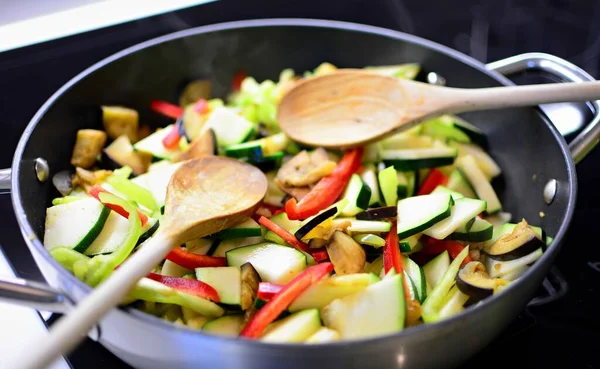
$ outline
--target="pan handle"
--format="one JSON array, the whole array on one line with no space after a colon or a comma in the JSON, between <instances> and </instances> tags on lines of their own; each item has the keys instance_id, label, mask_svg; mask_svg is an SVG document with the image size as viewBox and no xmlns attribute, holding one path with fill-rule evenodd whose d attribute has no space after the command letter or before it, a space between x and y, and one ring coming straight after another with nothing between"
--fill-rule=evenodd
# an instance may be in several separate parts
<instances>
[{"instance_id":1,"label":"pan handle","mask_svg":"<svg viewBox=\"0 0 600 369\"><path fill-rule=\"evenodd\" d=\"M45 284L26 280L19 278L2 278L0 281L0 301L12 303L16 303L22 306L26 306L37 310L54 312L59 313L64 313L69 311L72 306L72 302L64 295Z\"/></svg>"},{"instance_id":2,"label":"pan handle","mask_svg":"<svg viewBox=\"0 0 600 369\"><path fill-rule=\"evenodd\" d=\"M10 192L11 184L11 169L0 169L0 194Z\"/></svg>"},{"instance_id":3,"label":"pan handle","mask_svg":"<svg viewBox=\"0 0 600 369\"><path fill-rule=\"evenodd\" d=\"M540 70L555 76L566 82L575 82L594 81L595 79L581 68L563 59L549 54L541 53L525 53L497 61L487 64L487 68L498 72L505 75L509 75L529 70ZM600 100L587 102L593 111L593 117L590 123L570 142L569 146L575 164L580 163L596 145L599 141L600 135Z\"/></svg>"}]
</instances>

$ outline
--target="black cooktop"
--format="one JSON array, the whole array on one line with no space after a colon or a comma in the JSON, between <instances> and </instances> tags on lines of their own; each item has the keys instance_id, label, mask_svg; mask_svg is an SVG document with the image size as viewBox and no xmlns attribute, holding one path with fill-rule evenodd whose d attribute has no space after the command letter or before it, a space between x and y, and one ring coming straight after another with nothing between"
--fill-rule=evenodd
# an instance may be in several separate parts
<instances>
[{"instance_id":1,"label":"black cooktop","mask_svg":"<svg viewBox=\"0 0 600 369\"><path fill-rule=\"evenodd\" d=\"M525 52L540 51L555 54L580 66L598 79L600 72L600 2L566 0L488 1L464 0L460 2L381 0L355 0L318 2L309 0L267 1L219 1L78 35L0 54L0 79L4 94L0 101L0 114L2 133L0 140L0 167L8 167L19 136L28 121L43 102L66 81L89 65L123 48L144 40L186 28L232 20L277 17L300 17L342 20L375 25L418 35L446 45L486 62ZM600 359L596 351L600 329L598 287L600 283L600 248L596 245L600 236L600 227L596 226L597 212L600 206L597 184L600 179L600 147L578 166L579 190L578 203L573 222L554 267L535 298L497 340L462 367L492 369L513 366L536 368L552 367L582 369L600 368ZM11 208L9 196L0 196L0 244L21 277L41 280L41 276L22 241ZM68 357L74 368L130 368L99 345L88 340ZM516 77L534 84L532 76Z\"/></svg>"}]
</instances>

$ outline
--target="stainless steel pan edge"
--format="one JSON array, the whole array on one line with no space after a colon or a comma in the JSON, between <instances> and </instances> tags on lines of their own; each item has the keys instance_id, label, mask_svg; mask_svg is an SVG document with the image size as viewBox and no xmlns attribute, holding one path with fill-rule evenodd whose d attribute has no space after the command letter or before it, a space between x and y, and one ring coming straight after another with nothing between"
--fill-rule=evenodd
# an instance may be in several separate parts
<instances>
[{"instance_id":1,"label":"stainless steel pan edge","mask_svg":"<svg viewBox=\"0 0 600 369\"><path fill-rule=\"evenodd\" d=\"M238 341L219 338L208 339L204 336L172 325L141 313L126 314L123 310L114 310L100 324L120 324L130 330L139 332L141 342L146 349L142 358L139 353L144 351L125 349L132 342L123 342L119 336L126 337L131 335L114 333L101 337L102 343L125 360L140 367L161 367L166 360L177 367L185 367L197 346L190 347L182 342L190 338L192 343L200 339L207 351L223 352L226 348L234 357L236 352L244 356L269 355L274 359L278 356L273 354L280 345L265 345L248 342L241 347ZM449 54L468 64L482 67L479 63L442 46L411 36L380 28L339 22L288 19L284 20L264 20L229 23L180 32L153 40L123 51L93 66L76 77L59 90L38 112L23 134L13 162L16 174L20 167L23 147L35 124L50 106L62 93L83 76L122 56L160 42L187 35L240 27L256 27L274 25L289 25L311 27L330 27L371 33L417 43ZM89 292L89 288L61 268L44 250L39 240L32 237L32 231L27 222L27 218L19 204L19 193L13 193L13 203L22 232L38 264L51 285L57 287L76 301ZM460 320L466 322L465 317L501 300L506 296L499 295L486 301L482 306L469 310L453 318L432 327L422 327L412 328L391 337L383 337L362 342L351 342L329 345L327 350L338 350L342 357L344 352L350 353L359 347L365 350L365 355L378 352L377 346L389 346L390 338L402 338L422 342L446 339ZM561 73L561 78L575 80L572 76L577 76L583 80L592 78L579 68L558 58L543 54L526 54L493 63L489 66L503 72L518 70L519 66L552 65L556 72L561 69L571 73ZM571 150L579 161L597 142L599 129L598 104L593 102L596 113L593 121L571 145ZM311 354L315 360L329 356L317 348L297 345L286 345L282 359ZM413 360L407 360L404 344L393 343L391 349L397 352L396 361L379 362L384 366L403 367ZM568 196L573 202L568 206L566 219L571 220L576 191L576 178L572 161L568 163L571 179ZM161 336L163 349L153 351L146 348L157 348L151 337L144 337L148 332L149 328L157 335L169 334L175 344L169 343ZM197 364L201 362L208 365L235 364L238 359L221 357L218 361L202 359ZM558 247L552 247L538 263L547 264L557 251ZM528 294L518 281L510 288L521 294ZM563 224L555 238L559 243L569 224ZM494 76L504 84L511 83L496 72ZM532 268L524 278L531 277L541 268ZM353 363L340 360L339 364L345 367L351 367ZM553 130L554 136L566 146L557 131ZM26 289L20 289L21 297L27 299ZM15 175L13 179L13 188L17 188ZM453 361L439 358L449 364ZM534 278L541 280L543 275Z\"/></svg>"}]
</instances>

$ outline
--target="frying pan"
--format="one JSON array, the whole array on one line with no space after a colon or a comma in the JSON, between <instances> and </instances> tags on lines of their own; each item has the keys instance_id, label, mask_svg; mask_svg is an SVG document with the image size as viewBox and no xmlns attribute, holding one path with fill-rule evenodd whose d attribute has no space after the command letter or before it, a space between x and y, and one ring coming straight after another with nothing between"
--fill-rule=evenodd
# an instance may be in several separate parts
<instances>
[{"instance_id":1,"label":"frying pan","mask_svg":"<svg viewBox=\"0 0 600 369\"><path fill-rule=\"evenodd\" d=\"M299 19L272 19L234 22L186 30L151 40L124 50L97 63L70 80L43 105L25 129L15 153L11 170L1 170L2 187L10 188L14 210L25 241L48 283L43 285L21 280L5 280L0 283L0 298L44 310L65 312L89 293L90 289L52 259L42 245L45 209L58 194L48 178L54 173L67 169L77 129L102 127L99 104L122 104L139 110L141 121L157 126L167 124L148 109L151 99L176 101L182 86L192 79L211 78L215 95L226 95L235 71L240 67L259 80L266 78L276 79L280 70L291 67L300 74L326 60L342 68L417 62L428 72L435 72L444 77L448 86L468 88L508 85L513 83L502 75L532 69L545 71L564 81L593 80L591 76L568 62L546 54L524 54L486 65L446 47L414 36L375 27L341 22ZM488 135L490 152L504 172L494 184L505 208L517 221L524 217L531 223L542 227L554 240L541 258L519 279L502 292L466 309L458 315L436 324L412 327L396 334L364 340L317 345L271 344L211 336L172 324L139 311L123 307L111 310L88 335L130 365L141 368L250 368L254 369L287 368L455 368L492 341L517 315L534 295L551 266L570 223L576 202L577 182L575 166L597 142L600 131L599 104L592 101L581 109L594 112L590 122L569 145L540 108L517 108L464 114L464 118L474 123Z\"/></svg>"}]
</instances>

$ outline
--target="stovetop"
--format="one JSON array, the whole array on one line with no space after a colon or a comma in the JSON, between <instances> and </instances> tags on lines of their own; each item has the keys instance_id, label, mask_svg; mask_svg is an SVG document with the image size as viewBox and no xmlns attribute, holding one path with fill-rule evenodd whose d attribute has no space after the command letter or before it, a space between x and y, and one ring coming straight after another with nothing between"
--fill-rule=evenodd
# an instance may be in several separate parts
<instances>
[{"instance_id":1,"label":"stovetop","mask_svg":"<svg viewBox=\"0 0 600 369\"><path fill-rule=\"evenodd\" d=\"M144 40L189 27L239 19L282 17L305 17L343 20L380 26L418 35L449 46L486 62L529 51L540 51L555 54L579 65L598 79L600 72L600 2L558 0L500 1L495 0L450 2L434 1L404 2L400 0L356 0L319 2L306 0L274 1L233 1L222 0L175 12L136 21L0 54L0 80L6 94L0 100L0 116L3 133L0 139L0 167L8 167L19 136L28 121L42 103L66 81L89 65L123 48ZM600 206L597 184L600 179L600 147L590 154L577 168L579 183L578 203L573 221L555 265L537 295L500 337L466 364L463 368L504 368L517 365L532 368L554 367L580 369L600 368L597 346L600 329L598 287L600 283L600 227L596 226L597 212ZM20 277L38 280L42 278L24 244L13 215L9 196L0 196L0 244ZM87 340L68 357L74 368L130 368L98 344Z\"/></svg>"}]
</instances>

